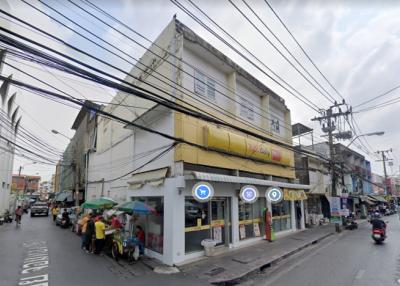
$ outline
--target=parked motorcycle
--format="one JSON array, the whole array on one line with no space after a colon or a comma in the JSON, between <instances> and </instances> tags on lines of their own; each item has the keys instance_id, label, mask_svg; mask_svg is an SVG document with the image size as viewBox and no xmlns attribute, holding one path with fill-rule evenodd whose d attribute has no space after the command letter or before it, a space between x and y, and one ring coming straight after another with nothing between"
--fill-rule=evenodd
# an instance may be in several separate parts
<instances>
[{"instance_id":1,"label":"parked motorcycle","mask_svg":"<svg viewBox=\"0 0 400 286\"><path fill-rule=\"evenodd\" d=\"M13 219L13 218L10 212L7 210L4 215L3 218L4 218L4 222L7 223L12 223Z\"/></svg>"},{"instance_id":2,"label":"parked motorcycle","mask_svg":"<svg viewBox=\"0 0 400 286\"><path fill-rule=\"evenodd\" d=\"M350 216L348 216L347 218L346 216L345 223L345 229L351 230L358 229L358 225L354 217Z\"/></svg>"},{"instance_id":3,"label":"parked motorcycle","mask_svg":"<svg viewBox=\"0 0 400 286\"><path fill-rule=\"evenodd\" d=\"M111 251L112 256L117 262L121 256L126 256L129 263L133 263L139 259L140 254L139 243L140 245L139 240L135 237L130 236L126 233L124 234L119 231L116 231L113 236L113 241Z\"/></svg>"}]
</instances>

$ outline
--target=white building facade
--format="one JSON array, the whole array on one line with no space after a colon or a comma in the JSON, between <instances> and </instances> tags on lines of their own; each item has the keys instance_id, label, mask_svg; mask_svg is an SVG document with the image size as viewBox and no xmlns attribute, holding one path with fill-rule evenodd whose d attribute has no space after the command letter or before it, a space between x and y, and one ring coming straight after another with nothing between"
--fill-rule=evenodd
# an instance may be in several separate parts
<instances>
[{"instance_id":1,"label":"white building facade","mask_svg":"<svg viewBox=\"0 0 400 286\"><path fill-rule=\"evenodd\" d=\"M153 208L154 212L147 216L139 216L136 222L146 229L146 253L170 265L180 264L204 255L201 240L208 238L214 239L221 252L250 244L263 239L265 232L265 215L268 211L272 217L271 226L278 236L304 228L304 191L309 185L295 184L293 152L273 143L264 141L233 129L180 113L136 96L119 93L105 110L138 124L183 140L189 143L178 143L164 137L99 116L96 133L97 137L95 151L90 154L87 189L88 199L106 196L121 202L136 200L142 201ZM246 130L284 144L291 144L291 127L290 112L281 98L174 18L143 56L131 74L157 87L150 87L137 80L132 82L142 87L163 94L158 88L167 91L163 96ZM274 205L266 197L266 191L273 187L281 192L282 200ZM258 197L250 203L239 194L247 185L258 193ZM206 199L199 197L199 187L207 186ZM149 69L141 70L141 64Z\"/></svg>"}]
</instances>

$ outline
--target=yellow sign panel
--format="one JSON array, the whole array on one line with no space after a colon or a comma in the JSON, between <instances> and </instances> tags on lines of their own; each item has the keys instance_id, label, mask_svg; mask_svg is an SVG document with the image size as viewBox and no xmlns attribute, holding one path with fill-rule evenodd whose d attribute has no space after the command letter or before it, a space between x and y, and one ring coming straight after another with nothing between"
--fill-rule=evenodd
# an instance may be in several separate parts
<instances>
[{"instance_id":1,"label":"yellow sign panel","mask_svg":"<svg viewBox=\"0 0 400 286\"><path fill-rule=\"evenodd\" d=\"M307 198L306 194L304 190L296 190L284 189L284 200L291 201L302 200L306 200Z\"/></svg>"},{"instance_id":2,"label":"yellow sign panel","mask_svg":"<svg viewBox=\"0 0 400 286\"><path fill-rule=\"evenodd\" d=\"M291 153L283 148L269 143L252 139L215 127L207 126L205 129L205 142L207 147L213 148L235 154L266 161L279 163L285 165L290 165L291 159Z\"/></svg>"}]
</instances>

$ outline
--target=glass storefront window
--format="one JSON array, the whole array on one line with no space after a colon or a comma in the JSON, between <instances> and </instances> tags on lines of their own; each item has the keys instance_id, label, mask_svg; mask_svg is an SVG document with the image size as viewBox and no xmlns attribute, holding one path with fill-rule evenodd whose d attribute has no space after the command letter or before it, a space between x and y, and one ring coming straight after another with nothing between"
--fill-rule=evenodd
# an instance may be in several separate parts
<instances>
[{"instance_id":1,"label":"glass storefront window","mask_svg":"<svg viewBox=\"0 0 400 286\"><path fill-rule=\"evenodd\" d=\"M140 201L148 205L157 211L148 215L141 215L133 214L133 221L132 230L135 225L140 225L146 233L145 246L146 248L159 253L163 253L163 233L164 211L164 201L163 197L136 197L131 199L134 201Z\"/></svg>"},{"instance_id":2,"label":"glass storefront window","mask_svg":"<svg viewBox=\"0 0 400 286\"><path fill-rule=\"evenodd\" d=\"M262 234L265 228L265 224L263 216L263 212L266 206L266 200L261 198L252 204L246 203L240 200L239 203L239 234L240 240L256 237L262 236Z\"/></svg>"},{"instance_id":3,"label":"glass storefront window","mask_svg":"<svg viewBox=\"0 0 400 286\"><path fill-rule=\"evenodd\" d=\"M272 225L274 232L278 232L291 229L292 228L291 217L291 202L289 201L280 201L282 202L276 204L272 204L272 218L273 222Z\"/></svg>"},{"instance_id":4,"label":"glass storefront window","mask_svg":"<svg viewBox=\"0 0 400 286\"><path fill-rule=\"evenodd\" d=\"M202 239L210 238L210 230L209 207L209 202L201 203L191 198L186 198L185 201L185 253L203 250L201 243Z\"/></svg>"}]
</instances>

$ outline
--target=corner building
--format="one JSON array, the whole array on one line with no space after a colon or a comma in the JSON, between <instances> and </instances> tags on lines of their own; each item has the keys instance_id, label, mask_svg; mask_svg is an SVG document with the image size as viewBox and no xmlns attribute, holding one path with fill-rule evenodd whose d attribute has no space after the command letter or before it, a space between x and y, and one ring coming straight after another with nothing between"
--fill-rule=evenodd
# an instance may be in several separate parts
<instances>
[{"instance_id":1,"label":"corner building","mask_svg":"<svg viewBox=\"0 0 400 286\"><path fill-rule=\"evenodd\" d=\"M170 146L173 142L158 135L102 118L97 122L97 151L91 155L89 166L88 198L109 196L119 201L136 200L145 202L156 210L156 214L141 216L138 221L146 230L146 253L170 265L181 264L205 255L200 241L212 237L217 243L217 251L222 252L257 242L265 236L265 208L272 212L272 227L277 238L285 234L304 228L304 190L310 186L296 184L294 168L294 153L275 144L266 142L233 129L180 113L134 96L118 93L114 99L114 103L144 107L133 112L122 105L109 105L105 110L156 130L179 138L202 147L179 143L158 159L148 163L149 160ZM291 145L291 125L290 112L283 99L176 19L173 19L141 58L139 64L130 71L134 76L158 86L176 97L171 99L194 110L200 110L207 114L241 128L282 143ZM266 190L271 187L279 187L282 191L283 201L272 205L265 196ZM240 190L247 185L256 190L258 197L254 202L248 203L240 198ZM137 168L141 169L128 177L113 179ZM145 88L150 88L137 80L127 79ZM157 78L172 80L172 85L166 84ZM140 65L150 67L145 71L141 70ZM151 89L158 94L163 93Z\"/></svg>"}]
</instances>

